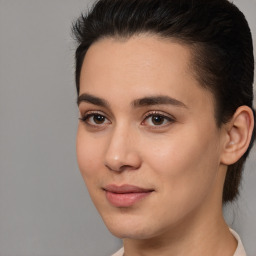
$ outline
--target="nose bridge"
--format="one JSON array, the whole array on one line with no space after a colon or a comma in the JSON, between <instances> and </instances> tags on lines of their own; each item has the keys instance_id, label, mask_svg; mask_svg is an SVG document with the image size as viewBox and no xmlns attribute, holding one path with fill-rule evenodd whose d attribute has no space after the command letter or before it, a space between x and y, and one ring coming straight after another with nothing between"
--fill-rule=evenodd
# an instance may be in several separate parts
<instances>
[{"instance_id":1,"label":"nose bridge","mask_svg":"<svg viewBox=\"0 0 256 256\"><path fill-rule=\"evenodd\" d=\"M117 171L121 171L127 168L130 169L137 169L140 165L140 160L138 152L136 148L136 132L131 127L124 123L122 124L116 125L113 129L105 155L105 164L110 170Z\"/></svg>"}]
</instances>

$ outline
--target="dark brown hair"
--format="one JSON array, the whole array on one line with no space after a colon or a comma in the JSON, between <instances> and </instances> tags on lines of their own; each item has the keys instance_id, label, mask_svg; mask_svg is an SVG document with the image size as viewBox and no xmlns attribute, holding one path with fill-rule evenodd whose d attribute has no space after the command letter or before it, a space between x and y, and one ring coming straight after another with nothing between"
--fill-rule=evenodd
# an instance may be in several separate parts
<instances>
[{"instance_id":1,"label":"dark brown hair","mask_svg":"<svg viewBox=\"0 0 256 256\"><path fill-rule=\"evenodd\" d=\"M165 38L172 38L192 48L193 54L193 67L196 72L196 76L202 86L213 93L215 100L215 113L216 123L219 127L230 119L239 106L246 105L253 109L253 95L254 63L252 37L247 21L241 11L233 4L226 0L99 0L87 14L82 14L73 25L72 31L79 45L76 51L76 88L79 95L79 81L82 64L88 48L95 42L105 37L115 37L128 38L139 33L150 33ZM234 200L239 195L239 187L243 166L251 148L255 137L255 126L250 145L246 153L234 164L229 166L225 181L223 195L223 203Z\"/></svg>"}]
</instances>

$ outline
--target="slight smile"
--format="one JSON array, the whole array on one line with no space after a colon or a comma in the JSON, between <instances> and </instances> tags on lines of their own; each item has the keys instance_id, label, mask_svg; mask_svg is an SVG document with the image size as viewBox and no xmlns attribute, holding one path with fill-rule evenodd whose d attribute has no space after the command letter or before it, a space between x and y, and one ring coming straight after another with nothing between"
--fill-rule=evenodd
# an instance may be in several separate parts
<instances>
[{"instance_id":1,"label":"slight smile","mask_svg":"<svg viewBox=\"0 0 256 256\"><path fill-rule=\"evenodd\" d=\"M133 205L137 202L143 199L151 194L154 190L152 189L148 189L142 188L135 186L126 184L124 185L119 186L112 184L111 185L107 185L104 189L106 196L106 197L110 204L111 204L116 207L129 207Z\"/></svg>"}]
</instances>

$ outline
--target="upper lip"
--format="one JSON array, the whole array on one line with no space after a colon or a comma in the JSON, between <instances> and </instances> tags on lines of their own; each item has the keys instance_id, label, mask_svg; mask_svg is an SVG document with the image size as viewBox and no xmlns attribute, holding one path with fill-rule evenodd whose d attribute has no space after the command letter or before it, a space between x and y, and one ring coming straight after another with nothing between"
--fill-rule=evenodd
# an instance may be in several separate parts
<instances>
[{"instance_id":1,"label":"upper lip","mask_svg":"<svg viewBox=\"0 0 256 256\"><path fill-rule=\"evenodd\" d=\"M113 184L111 184L104 187L104 190L109 192L122 194L129 193L142 193L155 191L152 189L143 188L136 186L127 184L121 185L120 186Z\"/></svg>"}]
</instances>

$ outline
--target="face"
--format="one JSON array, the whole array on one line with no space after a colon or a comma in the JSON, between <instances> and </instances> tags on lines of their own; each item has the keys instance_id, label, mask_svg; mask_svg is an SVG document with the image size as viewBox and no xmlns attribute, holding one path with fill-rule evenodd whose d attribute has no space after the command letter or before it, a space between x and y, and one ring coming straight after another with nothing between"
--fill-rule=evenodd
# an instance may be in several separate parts
<instances>
[{"instance_id":1,"label":"face","mask_svg":"<svg viewBox=\"0 0 256 256\"><path fill-rule=\"evenodd\" d=\"M221 191L224 178L220 174L220 155L221 131L216 126L214 116L214 107L212 94L200 86L195 78L191 69L191 53L188 47L177 43L147 35L141 35L125 40L106 38L93 44L88 50L81 70L79 104L80 119L77 136L77 155L79 167L91 197L109 230L116 236L123 238L145 239L162 235L175 229L182 223L189 223L198 216L206 216L221 203Z\"/></svg>"}]
</instances>

